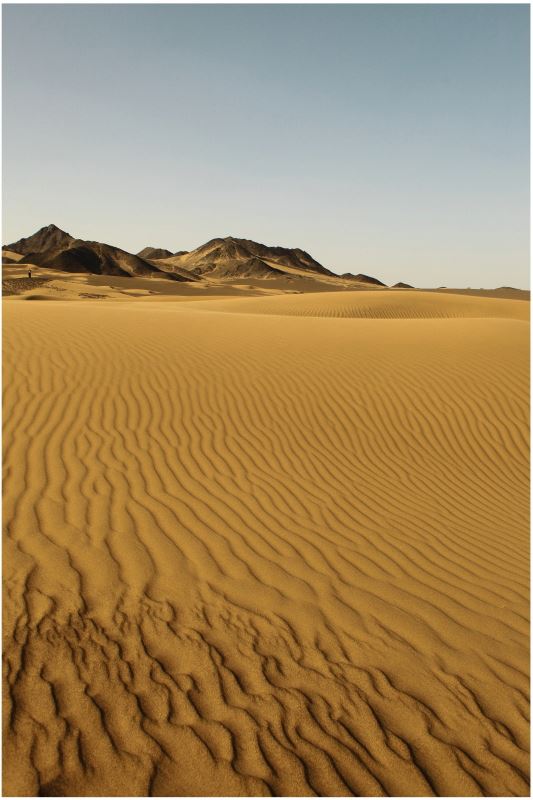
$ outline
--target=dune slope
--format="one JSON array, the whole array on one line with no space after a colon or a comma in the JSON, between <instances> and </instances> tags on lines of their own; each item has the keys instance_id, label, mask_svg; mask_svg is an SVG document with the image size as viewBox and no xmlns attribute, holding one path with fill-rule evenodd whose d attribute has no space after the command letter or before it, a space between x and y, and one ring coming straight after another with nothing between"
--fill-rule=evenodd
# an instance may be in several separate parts
<instances>
[{"instance_id":1,"label":"dune slope","mask_svg":"<svg viewBox=\"0 0 533 800\"><path fill-rule=\"evenodd\" d=\"M91 301L39 303L9 297L4 304L4 793L63 795L519 795L528 794L528 326L514 305L497 315L494 299L492 316L444 313L457 298L438 295L441 314L415 314L417 298L400 293L413 318L332 319L291 313L298 297L230 301L189 303ZM284 302L288 313L259 311Z\"/></svg>"},{"instance_id":2,"label":"dune slope","mask_svg":"<svg viewBox=\"0 0 533 800\"><path fill-rule=\"evenodd\" d=\"M303 293L290 296L282 295L266 299L247 297L212 303L208 301L200 307L211 310L243 313L367 319L404 319L408 320L425 319L476 318L507 318L529 320L530 301L455 294L442 295L418 290L402 291L379 290L365 292L355 291Z\"/></svg>"}]
</instances>

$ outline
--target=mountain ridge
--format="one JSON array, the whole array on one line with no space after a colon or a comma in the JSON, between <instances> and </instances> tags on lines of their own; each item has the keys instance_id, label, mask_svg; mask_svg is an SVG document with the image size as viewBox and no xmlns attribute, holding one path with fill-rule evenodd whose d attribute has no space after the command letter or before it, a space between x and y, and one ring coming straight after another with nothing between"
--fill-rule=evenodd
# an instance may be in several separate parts
<instances>
[{"instance_id":1,"label":"mountain ridge","mask_svg":"<svg viewBox=\"0 0 533 800\"><path fill-rule=\"evenodd\" d=\"M303 249L267 245L253 240L230 236L213 238L189 252L183 250L173 253L166 248L146 247L135 254L109 244L93 241L77 239L53 224L41 228L29 237L24 237L13 243L3 246L3 251L20 254L29 263L66 272L117 275L156 275L182 281L196 281L204 279L235 280L241 278L267 280L280 277L295 278L331 278L349 280L360 283L385 286L380 280L364 275L354 275L350 273L340 276L325 267Z\"/></svg>"}]
</instances>

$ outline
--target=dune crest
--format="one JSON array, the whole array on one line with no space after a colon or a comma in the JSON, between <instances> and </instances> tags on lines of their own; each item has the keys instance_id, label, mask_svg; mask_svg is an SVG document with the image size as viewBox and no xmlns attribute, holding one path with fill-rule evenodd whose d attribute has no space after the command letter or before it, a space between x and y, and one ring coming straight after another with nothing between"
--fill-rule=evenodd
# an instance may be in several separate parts
<instances>
[{"instance_id":1,"label":"dune crest","mask_svg":"<svg viewBox=\"0 0 533 800\"><path fill-rule=\"evenodd\" d=\"M274 315L366 319L425 319L430 320L464 318L507 318L528 321L530 312L530 302L521 300L453 294L442 295L436 292L379 290L375 291L351 291L320 293L309 293L263 297L229 298L226 302L205 300L197 308L205 310Z\"/></svg>"}]
</instances>

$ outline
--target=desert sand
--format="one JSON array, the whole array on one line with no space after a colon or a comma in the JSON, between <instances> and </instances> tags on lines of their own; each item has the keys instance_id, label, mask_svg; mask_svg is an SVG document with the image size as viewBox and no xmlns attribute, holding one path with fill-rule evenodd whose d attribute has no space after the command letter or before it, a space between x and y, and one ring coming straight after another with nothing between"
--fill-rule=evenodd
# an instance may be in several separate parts
<instances>
[{"instance_id":1,"label":"desert sand","mask_svg":"<svg viewBox=\"0 0 533 800\"><path fill-rule=\"evenodd\" d=\"M253 286L190 288L169 281L164 296L139 279L50 276L51 281L4 299L4 793L12 795L528 795L528 786L529 301L405 289L292 294Z\"/></svg>"}]
</instances>

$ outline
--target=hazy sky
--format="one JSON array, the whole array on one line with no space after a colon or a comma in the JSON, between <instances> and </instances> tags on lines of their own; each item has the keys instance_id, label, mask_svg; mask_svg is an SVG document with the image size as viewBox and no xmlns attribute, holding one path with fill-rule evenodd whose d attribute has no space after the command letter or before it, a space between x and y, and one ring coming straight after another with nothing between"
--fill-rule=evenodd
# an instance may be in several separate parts
<instances>
[{"instance_id":1,"label":"hazy sky","mask_svg":"<svg viewBox=\"0 0 533 800\"><path fill-rule=\"evenodd\" d=\"M527 286L529 275L529 7L524 5L281 5L260 6L140 5L3 5L4 242L11 242L52 222L77 237L107 242L134 252L147 245L189 250L216 236L232 235L306 250L335 272L364 272L391 283L401 280L420 286Z\"/></svg>"}]
</instances>

